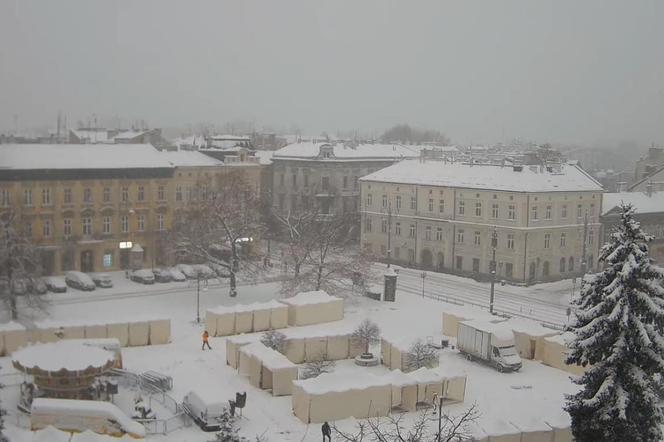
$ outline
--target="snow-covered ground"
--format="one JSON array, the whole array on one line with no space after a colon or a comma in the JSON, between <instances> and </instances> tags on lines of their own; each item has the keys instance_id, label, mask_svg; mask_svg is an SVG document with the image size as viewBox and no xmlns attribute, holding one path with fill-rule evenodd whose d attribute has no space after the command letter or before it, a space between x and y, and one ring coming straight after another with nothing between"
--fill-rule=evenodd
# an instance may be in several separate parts
<instances>
[{"instance_id":1,"label":"snow-covered ground","mask_svg":"<svg viewBox=\"0 0 664 442\"><path fill-rule=\"evenodd\" d=\"M149 316L172 318L172 341L169 345L126 348L122 350L125 368L138 372L154 370L174 377L174 388L171 395L179 401L190 390L203 390L223 401L233 398L236 392L248 391L247 405L240 421L241 434L251 437L264 433L270 441L316 441L320 439L320 424L305 425L291 413L291 396L276 398L251 386L247 380L225 364L225 338L211 338L212 351L201 351L201 344L205 310L210 307L271 300L279 297L279 283L265 283L241 286L237 299L229 298L227 285L212 285L200 293L201 324L196 323L196 288L187 283L156 284L152 286L142 286L124 279L123 275L115 274L115 288L84 293L71 290L64 294L52 295L49 321L73 321L100 322ZM563 415L562 406L565 394L576 390L567 373L527 360L519 373L502 374L487 366L465 360L454 349L441 352L440 367L441 372L465 373L468 379L465 403L450 406L450 411L458 411L475 402L481 411L480 427L492 428L504 422L559 421ZM351 327L367 317L377 322L386 335L407 340L440 335L442 313L449 304L400 289L395 303L382 303L363 298L354 298L346 302L346 316L342 323ZM14 380L3 392L3 406L11 412L7 419L11 441L31 441L30 432L15 426L17 387ZM150 436L150 440L193 441L208 441L212 436L193 426L162 436ZM386 367L359 368L349 361L337 362L336 371L351 376L359 370L370 370L377 373L386 372ZM1 374L0 381L16 379L9 358L0 358ZM459 278L442 275L425 280L425 284L439 281L440 287L451 287ZM466 288L476 284L484 289L487 285L461 279L467 283L456 287L454 295L466 295ZM552 285L551 297L562 297L566 289L562 283ZM320 324L301 328L318 332L333 325ZM354 424L352 419L336 423L340 428L351 429ZM529 288L535 299L548 296L545 289L539 289L539 295ZM501 287L506 295L519 288Z\"/></svg>"}]
</instances>

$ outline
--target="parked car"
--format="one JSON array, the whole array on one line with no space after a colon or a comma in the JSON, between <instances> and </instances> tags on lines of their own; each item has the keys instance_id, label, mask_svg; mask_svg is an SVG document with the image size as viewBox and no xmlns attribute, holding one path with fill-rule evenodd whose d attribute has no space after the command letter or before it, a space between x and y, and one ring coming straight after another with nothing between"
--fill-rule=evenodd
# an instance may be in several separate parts
<instances>
[{"instance_id":1,"label":"parked car","mask_svg":"<svg viewBox=\"0 0 664 442\"><path fill-rule=\"evenodd\" d=\"M28 279L28 288L31 293L36 294L45 294L49 291L43 279L37 277Z\"/></svg>"},{"instance_id":2,"label":"parked car","mask_svg":"<svg viewBox=\"0 0 664 442\"><path fill-rule=\"evenodd\" d=\"M201 279L207 279L216 278L216 274L209 266L202 264L195 264L191 266L197 274Z\"/></svg>"},{"instance_id":3,"label":"parked car","mask_svg":"<svg viewBox=\"0 0 664 442\"><path fill-rule=\"evenodd\" d=\"M155 280L154 275L150 269L142 269L131 272L130 277L131 281L138 282L144 284L154 284Z\"/></svg>"},{"instance_id":4,"label":"parked car","mask_svg":"<svg viewBox=\"0 0 664 442\"><path fill-rule=\"evenodd\" d=\"M57 293L62 293L67 291L67 285L64 279L61 277L50 276L43 279L49 291Z\"/></svg>"},{"instance_id":5,"label":"parked car","mask_svg":"<svg viewBox=\"0 0 664 442\"><path fill-rule=\"evenodd\" d=\"M184 397L182 405L184 410L203 431L218 431L220 428L220 418L228 404L216 398L206 397L197 392L191 391Z\"/></svg>"},{"instance_id":6,"label":"parked car","mask_svg":"<svg viewBox=\"0 0 664 442\"><path fill-rule=\"evenodd\" d=\"M186 280L187 279L185 275L179 270L174 267L167 270L169 271L172 281L181 282Z\"/></svg>"},{"instance_id":7,"label":"parked car","mask_svg":"<svg viewBox=\"0 0 664 442\"><path fill-rule=\"evenodd\" d=\"M166 283L171 281L173 279L169 270L170 269L159 268L157 268L152 270L154 277L156 282L162 283Z\"/></svg>"},{"instance_id":8,"label":"parked car","mask_svg":"<svg viewBox=\"0 0 664 442\"><path fill-rule=\"evenodd\" d=\"M105 273L94 273L90 275L93 281L97 287L105 288L109 288L113 287L113 282L109 274Z\"/></svg>"},{"instance_id":9,"label":"parked car","mask_svg":"<svg viewBox=\"0 0 664 442\"><path fill-rule=\"evenodd\" d=\"M190 265L186 264L179 264L174 267L178 270L188 279L197 279L197 273L195 269Z\"/></svg>"},{"instance_id":10,"label":"parked car","mask_svg":"<svg viewBox=\"0 0 664 442\"><path fill-rule=\"evenodd\" d=\"M81 290L90 291L95 290L95 284L93 280L86 274L82 272L76 271L68 271L65 275L65 281L68 286Z\"/></svg>"},{"instance_id":11,"label":"parked car","mask_svg":"<svg viewBox=\"0 0 664 442\"><path fill-rule=\"evenodd\" d=\"M21 278L17 278L12 280L12 293L15 295L25 295L28 291L28 283L27 279Z\"/></svg>"}]
</instances>

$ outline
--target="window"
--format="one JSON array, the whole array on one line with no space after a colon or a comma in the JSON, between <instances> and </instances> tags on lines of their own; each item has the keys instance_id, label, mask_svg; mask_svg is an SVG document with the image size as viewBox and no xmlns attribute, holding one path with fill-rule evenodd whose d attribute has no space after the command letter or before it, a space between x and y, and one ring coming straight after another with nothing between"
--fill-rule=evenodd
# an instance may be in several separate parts
<instances>
[{"instance_id":1,"label":"window","mask_svg":"<svg viewBox=\"0 0 664 442\"><path fill-rule=\"evenodd\" d=\"M354 176L353 179L353 188L354 190L358 190L359 186L359 181L358 176Z\"/></svg>"},{"instance_id":2,"label":"window","mask_svg":"<svg viewBox=\"0 0 664 442\"><path fill-rule=\"evenodd\" d=\"M137 220L137 229L140 233L141 232L145 230L145 215L138 215Z\"/></svg>"},{"instance_id":3,"label":"window","mask_svg":"<svg viewBox=\"0 0 664 442\"><path fill-rule=\"evenodd\" d=\"M103 259L103 264L104 268L108 268L112 267L113 263L113 256L112 251L108 250L104 252Z\"/></svg>"},{"instance_id":4,"label":"window","mask_svg":"<svg viewBox=\"0 0 664 442\"><path fill-rule=\"evenodd\" d=\"M298 174L294 173L292 175L292 187L297 187L297 175ZM346 178L348 177L344 177L344 189L346 186Z\"/></svg>"},{"instance_id":5,"label":"window","mask_svg":"<svg viewBox=\"0 0 664 442\"><path fill-rule=\"evenodd\" d=\"M372 222L371 218L367 218L365 222L365 232L371 232L372 230Z\"/></svg>"},{"instance_id":6,"label":"window","mask_svg":"<svg viewBox=\"0 0 664 442\"><path fill-rule=\"evenodd\" d=\"M515 209L515 205L509 205L508 208L508 219L511 220L515 220L515 213L516 213Z\"/></svg>"},{"instance_id":7,"label":"window","mask_svg":"<svg viewBox=\"0 0 664 442\"><path fill-rule=\"evenodd\" d=\"M348 187L348 176L343 176L343 189L347 189Z\"/></svg>"},{"instance_id":8,"label":"window","mask_svg":"<svg viewBox=\"0 0 664 442\"><path fill-rule=\"evenodd\" d=\"M144 186L138 186L137 200L140 201L144 201L145 197L145 191Z\"/></svg>"},{"instance_id":9,"label":"window","mask_svg":"<svg viewBox=\"0 0 664 442\"><path fill-rule=\"evenodd\" d=\"M380 247L380 254L384 256L385 254L386 256L386 248L385 244L381 244Z\"/></svg>"},{"instance_id":10,"label":"window","mask_svg":"<svg viewBox=\"0 0 664 442\"><path fill-rule=\"evenodd\" d=\"M107 203L111 201L111 189L107 187L104 187L103 192L103 197L102 195L103 202Z\"/></svg>"},{"instance_id":11,"label":"window","mask_svg":"<svg viewBox=\"0 0 664 442\"><path fill-rule=\"evenodd\" d=\"M493 219L497 219L499 216L499 207L497 203L492 203L492 217Z\"/></svg>"},{"instance_id":12,"label":"window","mask_svg":"<svg viewBox=\"0 0 664 442\"><path fill-rule=\"evenodd\" d=\"M513 277L513 264L511 263L505 263L505 276L509 278Z\"/></svg>"},{"instance_id":13,"label":"window","mask_svg":"<svg viewBox=\"0 0 664 442\"><path fill-rule=\"evenodd\" d=\"M128 217L127 215L123 215L122 217L121 215L121 230L123 233L127 233L129 229Z\"/></svg>"},{"instance_id":14,"label":"window","mask_svg":"<svg viewBox=\"0 0 664 442\"><path fill-rule=\"evenodd\" d=\"M432 230L431 226L426 226L425 229L425 240L430 241L432 237L431 232L432 234Z\"/></svg>"},{"instance_id":15,"label":"window","mask_svg":"<svg viewBox=\"0 0 664 442\"><path fill-rule=\"evenodd\" d=\"M32 206L33 203L32 198L32 189L24 189L24 196L23 201L25 206Z\"/></svg>"},{"instance_id":16,"label":"window","mask_svg":"<svg viewBox=\"0 0 664 442\"><path fill-rule=\"evenodd\" d=\"M577 217L579 220L582 216L582 206L583 205L579 204L577 206Z\"/></svg>"},{"instance_id":17,"label":"window","mask_svg":"<svg viewBox=\"0 0 664 442\"><path fill-rule=\"evenodd\" d=\"M456 256L456 269L460 271L463 269L463 257L461 256Z\"/></svg>"},{"instance_id":18,"label":"window","mask_svg":"<svg viewBox=\"0 0 664 442\"><path fill-rule=\"evenodd\" d=\"M67 218L63 219L63 232L65 237L68 237L72 235L72 219L70 218Z\"/></svg>"},{"instance_id":19,"label":"window","mask_svg":"<svg viewBox=\"0 0 664 442\"><path fill-rule=\"evenodd\" d=\"M175 200L178 201L182 201L182 187L179 185L176 186L175 196Z\"/></svg>"},{"instance_id":20,"label":"window","mask_svg":"<svg viewBox=\"0 0 664 442\"><path fill-rule=\"evenodd\" d=\"M402 200L400 195L397 195L396 198L396 209L400 209L401 207L401 202Z\"/></svg>"},{"instance_id":21,"label":"window","mask_svg":"<svg viewBox=\"0 0 664 442\"><path fill-rule=\"evenodd\" d=\"M395 225L395 234L396 236L400 236L401 234L401 226L400 222L397 222Z\"/></svg>"},{"instance_id":22,"label":"window","mask_svg":"<svg viewBox=\"0 0 664 442\"><path fill-rule=\"evenodd\" d=\"M386 219L382 219L381 222L381 233L387 233L388 225L388 223Z\"/></svg>"},{"instance_id":23,"label":"window","mask_svg":"<svg viewBox=\"0 0 664 442\"><path fill-rule=\"evenodd\" d=\"M481 243L481 234L479 231L475 231L474 234L474 244L476 245L480 245Z\"/></svg>"},{"instance_id":24,"label":"window","mask_svg":"<svg viewBox=\"0 0 664 442\"><path fill-rule=\"evenodd\" d=\"M32 237L32 223L30 222L25 222L24 225L24 232L25 236L29 238Z\"/></svg>"},{"instance_id":25,"label":"window","mask_svg":"<svg viewBox=\"0 0 664 442\"><path fill-rule=\"evenodd\" d=\"M412 210L416 210L417 208L417 201L416 197L411 197L410 209Z\"/></svg>"},{"instance_id":26,"label":"window","mask_svg":"<svg viewBox=\"0 0 664 442\"><path fill-rule=\"evenodd\" d=\"M3 207L9 207L11 203L10 191L6 189L2 189L0 192L0 205Z\"/></svg>"},{"instance_id":27,"label":"window","mask_svg":"<svg viewBox=\"0 0 664 442\"><path fill-rule=\"evenodd\" d=\"M514 249L514 234L510 233L509 233L506 235L507 239L507 243L506 245L508 249Z\"/></svg>"},{"instance_id":28,"label":"window","mask_svg":"<svg viewBox=\"0 0 664 442\"><path fill-rule=\"evenodd\" d=\"M102 233L105 234L110 234L111 232L111 217L109 216L104 216L102 220Z\"/></svg>"},{"instance_id":29,"label":"window","mask_svg":"<svg viewBox=\"0 0 664 442\"><path fill-rule=\"evenodd\" d=\"M416 227L414 224L410 224L409 231L409 237L411 238L415 238L416 236Z\"/></svg>"},{"instance_id":30,"label":"window","mask_svg":"<svg viewBox=\"0 0 664 442\"><path fill-rule=\"evenodd\" d=\"M408 252L408 258L410 263L413 263L415 260L415 251L413 249L409 249Z\"/></svg>"},{"instance_id":31,"label":"window","mask_svg":"<svg viewBox=\"0 0 664 442\"><path fill-rule=\"evenodd\" d=\"M482 216L482 203L480 202L476 202L475 205L475 216L480 217Z\"/></svg>"},{"instance_id":32,"label":"window","mask_svg":"<svg viewBox=\"0 0 664 442\"><path fill-rule=\"evenodd\" d=\"M531 218L533 221L537 221L538 219L538 208L537 206L533 206L531 209Z\"/></svg>"},{"instance_id":33,"label":"window","mask_svg":"<svg viewBox=\"0 0 664 442\"><path fill-rule=\"evenodd\" d=\"M71 204L72 202L72 192L71 188L65 188L63 194L63 203L66 204Z\"/></svg>"},{"instance_id":34,"label":"window","mask_svg":"<svg viewBox=\"0 0 664 442\"><path fill-rule=\"evenodd\" d=\"M436 240L438 241L442 241L443 239L443 229L440 227L438 227L436 231Z\"/></svg>"},{"instance_id":35,"label":"window","mask_svg":"<svg viewBox=\"0 0 664 442\"><path fill-rule=\"evenodd\" d=\"M88 217L84 217L83 219L82 217L82 225L83 235L91 235L92 233L92 218Z\"/></svg>"},{"instance_id":36,"label":"window","mask_svg":"<svg viewBox=\"0 0 664 442\"><path fill-rule=\"evenodd\" d=\"M440 199L442 200L439 200L438 209L439 209L439 213L444 213L445 203L444 205L444 200Z\"/></svg>"},{"instance_id":37,"label":"window","mask_svg":"<svg viewBox=\"0 0 664 442\"><path fill-rule=\"evenodd\" d=\"M464 241L464 231L463 229L459 229L457 232L457 243L463 243Z\"/></svg>"},{"instance_id":38,"label":"window","mask_svg":"<svg viewBox=\"0 0 664 442\"><path fill-rule=\"evenodd\" d=\"M161 231L165 230L165 218L163 214L158 214L157 216L158 226L158 230Z\"/></svg>"},{"instance_id":39,"label":"window","mask_svg":"<svg viewBox=\"0 0 664 442\"><path fill-rule=\"evenodd\" d=\"M544 277L548 277L550 274L550 266L549 261L544 261L543 264L542 269L542 273Z\"/></svg>"},{"instance_id":40,"label":"window","mask_svg":"<svg viewBox=\"0 0 664 442\"><path fill-rule=\"evenodd\" d=\"M567 217L567 205L563 205L561 208L561 217L562 219L566 219Z\"/></svg>"},{"instance_id":41,"label":"window","mask_svg":"<svg viewBox=\"0 0 664 442\"><path fill-rule=\"evenodd\" d=\"M565 233L561 233L560 240L560 247L565 247L566 245L566 235Z\"/></svg>"},{"instance_id":42,"label":"window","mask_svg":"<svg viewBox=\"0 0 664 442\"><path fill-rule=\"evenodd\" d=\"M594 238L595 234L594 230L589 230L588 235L588 241L591 246L594 242Z\"/></svg>"},{"instance_id":43,"label":"window","mask_svg":"<svg viewBox=\"0 0 664 442\"><path fill-rule=\"evenodd\" d=\"M573 257L569 257L568 264L568 271L570 272L574 271L574 259Z\"/></svg>"},{"instance_id":44,"label":"window","mask_svg":"<svg viewBox=\"0 0 664 442\"><path fill-rule=\"evenodd\" d=\"M434 200L430 198L428 201L428 208L429 212L433 212L434 210Z\"/></svg>"},{"instance_id":45,"label":"window","mask_svg":"<svg viewBox=\"0 0 664 442\"><path fill-rule=\"evenodd\" d=\"M159 201L164 201L165 199L165 187L163 186L159 186L158 189L158 193L157 197Z\"/></svg>"},{"instance_id":46,"label":"window","mask_svg":"<svg viewBox=\"0 0 664 442\"><path fill-rule=\"evenodd\" d=\"M590 216L594 216L595 214L595 206L596 205L592 204L590 206Z\"/></svg>"},{"instance_id":47,"label":"window","mask_svg":"<svg viewBox=\"0 0 664 442\"><path fill-rule=\"evenodd\" d=\"M465 213L465 202L461 200L460 200L458 204L458 214L460 215L464 215Z\"/></svg>"},{"instance_id":48,"label":"window","mask_svg":"<svg viewBox=\"0 0 664 442\"><path fill-rule=\"evenodd\" d=\"M83 202L86 203L91 203L92 201L92 190L89 188L85 188L83 194Z\"/></svg>"},{"instance_id":49,"label":"window","mask_svg":"<svg viewBox=\"0 0 664 442\"><path fill-rule=\"evenodd\" d=\"M388 198L387 200L387 195L383 195L382 198L382 207L385 208L386 208L388 204L387 205Z\"/></svg>"},{"instance_id":50,"label":"window","mask_svg":"<svg viewBox=\"0 0 664 442\"><path fill-rule=\"evenodd\" d=\"M186 201L191 201L192 199L192 188L191 186L187 186L185 189L185 197Z\"/></svg>"},{"instance_id":51,"label":"window","mask_svg":"<svg viewBox=\"0 0 664 442\"><path fill-rule=\"evenodd\" d=\"M286 174L282 173L278 176L280 177L279 182L281 186L284 186L285 182L285 175Z\"/></svg>"},{"instance_id":52,"label":"window","mask_svg":"<svg viewBox=\"0 0 664 442\"><path fill-rule=\"evenodd\" d=\"M547 233L544 236L544 248L546 249L550 248L550 244L551 234Z\"/></svg>"},{"instance_id":53,"label":"window","mask_svg":"<svg viewBox=\"0 0 664 442\"><path fill-rule=\"evenodd\" d=\"M564 257L560 259L559 269L560 273L564 273L565 271L566 264L566 260Z\"/></svg>"},{"instance_id":54,"label":"window","mask_svg":"<svg viewBox=\"0 0 664 442\"><path fill-rule=\"evenodd\" d=\"M368 207L372 205L372 194L370 193L369 192L366 196L366 206L368 206Z\"/></svg>"},{"instance_id":55,"label":"window","mask_svg":"<svg viewBox=\"0 0 664 442\"><path fill-rule=\"evenodd\" d=\"M309 175L305 173L303 176L304 182L304 186L305 188L309 186Z\"/></svg>"},{"instance_id":56,"label":"window","mask_svg":"<svg viewBox=\"0 0 664 442\"><path fill-rule=\"evenodd\" d=\"M128 202L129 200L129 191L127 186L123 186L121 190L121 198L122 202Z\"/></svg>"},{"instance_id":57,"label":"window","mask_svg":"<svg viewBox=\"0 0 664 442\"><path fill-rule=\"evenodd\" d=\"M545 219L550 220L552 217L552 207L551 205L547 205L545 211Z\"/></svg>"},{"instance_id":58,"label":"window","mask_svg":"<svg viewBox=\"0 0 664 442\"><path fill-rule=\"evenodd\" d=\"M46 206L50 206L51 204L51 189L49 188L43 188L42 191L42 205Z\"/></svg>"},{"instance_id":59,"label":"window","mask_svg":"<svg viewBox=\"0 0 664 442\"><path fill-rule=\"evenodd\" d=\"M330 178L328 177L322 177L321 180L322 189L325 191L326 191L329 189L330 185Z\"/></svg>"},{"instance_id":60,"label":"window","mask_svg":"<svg viewBox=\"0 0 664 442\"><path fill-rule=\"evenodd\" d=\"M50 219L44 219L42 225L42 230L43 237L48 238L51 236L51 223Z\"/></svg>"},{"instance_id":61,"label":"window","mask_svg":"<svg viewBox=\"0 0 664 442\"><path fill-rule=\"evenodd\" d=\"M473 272L478 273L479 273L480 269L480 260L477 258L473 258L472 264L473 268Z\"/></svg>"}]
</instances>

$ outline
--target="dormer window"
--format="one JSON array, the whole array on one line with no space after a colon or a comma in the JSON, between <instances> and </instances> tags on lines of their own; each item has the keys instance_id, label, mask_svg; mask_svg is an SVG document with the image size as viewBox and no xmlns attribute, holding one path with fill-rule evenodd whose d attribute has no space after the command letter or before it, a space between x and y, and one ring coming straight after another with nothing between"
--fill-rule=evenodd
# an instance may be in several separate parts
<instances>
[{"instance_id":1,"label":"dormer window","mask_svg":"<svg viewBox=\"0 0 664 442\"><path fill-rule=\"evenodd\" d=\"M334 155L333 150L333 146L332 146L328 144L325 144L320 146L320 151L319 155L321 158L328 159L333 157Z\"/></svg>"}]
</instances>

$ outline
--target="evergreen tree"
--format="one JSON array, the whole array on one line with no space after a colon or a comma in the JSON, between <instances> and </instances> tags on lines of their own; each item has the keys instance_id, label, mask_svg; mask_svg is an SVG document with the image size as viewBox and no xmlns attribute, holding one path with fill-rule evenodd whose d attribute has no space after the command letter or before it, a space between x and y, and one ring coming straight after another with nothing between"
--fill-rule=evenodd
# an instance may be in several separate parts
<instances>
[{"instance_id":1,"label":"evergreen tree","mask_svg":"<svg viewBox=\"0 0 664 442\"><path fill-rule=\"evenodd\" d=\"M565 409L571 415L573 436L579 442L602 441L649 441L662 440L663 435L660 426L664 421L664 410L660 402L662 382L659 374L664 373L664 289L661 284L664 279L664 269L652 264L647 244L653 237L641 231L640 224L633 219L634 209L631 205L621 205L620 222L612 233L609 242L603 246L599 257L606 267L602 272L584 277L580 294L573 302L577 308L576 318L570 327L576 338L571 342L567 363L590 367L585 374L573 381L583 387L578 393L568 396Z\"/></svg>"}]
</instances>

